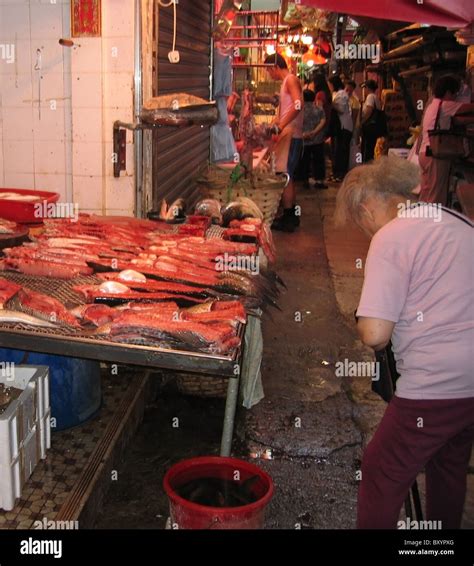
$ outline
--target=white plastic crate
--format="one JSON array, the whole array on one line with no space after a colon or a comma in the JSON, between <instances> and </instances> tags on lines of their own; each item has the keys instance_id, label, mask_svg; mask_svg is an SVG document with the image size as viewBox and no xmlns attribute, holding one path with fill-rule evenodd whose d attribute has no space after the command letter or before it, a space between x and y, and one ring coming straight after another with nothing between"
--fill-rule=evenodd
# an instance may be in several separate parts
<instances>
[{"instance_id":1,"label":"white plastic crate","mask_svg":"<svg viewBox=\"0 0 474 566\"><path fill-rule=\"evenodd\" d=\"M44 366L13 365L0 370L0 383L23 390L22 394L10 404L4 413L0 414L0 507L8 511L14 508L16 498L20 497L24 485L31 475L39 460L46 458L46 452L51 444L50 426L49 369Z\"/></svg>"}]
</instances>

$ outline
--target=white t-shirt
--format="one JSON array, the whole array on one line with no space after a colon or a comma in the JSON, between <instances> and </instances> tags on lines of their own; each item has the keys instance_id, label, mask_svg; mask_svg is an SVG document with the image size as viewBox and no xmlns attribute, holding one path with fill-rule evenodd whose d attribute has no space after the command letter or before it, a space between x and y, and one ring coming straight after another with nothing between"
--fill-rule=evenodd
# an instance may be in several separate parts
<instances>
[{"instance_id":1,"label":"white t-shirt","mask_svg":"<svg viewBox=\"0 0 474 566\"><path fill-rule=\"evenodd\" d=\"M365 100L363 107L363 114L364 116L367 112L368 107L372 108L377 108L379 111L381 108L381 103L379 98L373 93L369 93Z\"/></svg>"},{"instance_id":2,"label":"white t-shirt","mask_svg":"<svg viewBox=\"0 0 474 566\"><path fill-rule=\"evenodd\" d=\"M341 125L341 128L347 130L351 132L353 131L353 125L351 109L348 94L343 89L333 93L333 106L338 113Z\"/></svg>"},{"instance_id":3,"label":"white t-shirt","mask_svg":"<svg viewBox=\"0 0 474 566\"><path fill-rule=\"evenodd\" d=\"M434 129L435 127L436 118L440 103L442 103L438 127L442 129L448 129L451 125L451 117L456 114L456 113L463 104L462 102L450 101L442 100L435 97L426 109L422 126L422 141L419 153L424 156L426 148L429 144L429 138L428 131Z\"/></svg>"},{"instance_id":4,"label":"white t-shirt","mask_svg":"<svg viewBox=\"0 0 474 566\"><path fill-rule=\"evenodd\" d=\"M474 359L472 353L474 345L474 266L472 261L473 239L473 228L450 212L431 204L419 204L405 211L378 231L372 239L366 262L364 284L357 315L395 322L392 340L397 369L401 376L397 382L396 396L409 399L448 399L474 397Z\"/></svg>"}]
</instances>

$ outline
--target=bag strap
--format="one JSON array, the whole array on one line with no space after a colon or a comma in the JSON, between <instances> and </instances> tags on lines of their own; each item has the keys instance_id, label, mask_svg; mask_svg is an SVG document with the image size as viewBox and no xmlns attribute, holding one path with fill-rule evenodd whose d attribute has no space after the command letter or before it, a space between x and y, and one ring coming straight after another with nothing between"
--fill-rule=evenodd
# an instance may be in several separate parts
<instances>
[{"instance_id":1,"label":"bag strap","mask_svg":"<svg viewBox=\"0 0 474 566\"><path fill-rule=\"evenodd\" d=\"M448 213L457 218L471 227L471 228L474 227L474 223L467 217L457 212L452 209L448 209L447 207L443 206L441 206L442 210Z\"/></svg>"},{"instance_id":2,"label":"bag strap","mask_svg":"<svg viewBox=\"0 0 474 566\"><path fill-rule=\"evenodd\" d=\"M474 223L467 217L462 214L457 212L457 211L448 208L441 204L440 208L444 211L470 226L471 228L474 227ZM410 208L418 207L424 205L429 204L433 204L431 203L427 203L423 201L419 201L419 202L412 204Z\"/></svg>"},{"instance_id":3,"label":"bag strap","mask_svg":"<svg viewBox=\"0 0 474 566\"><path fill-rule=\"evenodd\" d=\"M438 129L439 124L439 120L440 116L441 108L443 100L441 99L440 98L440 103L438 109L434 126L435 131L437 129Z\"/></svg>"}]
</instances>

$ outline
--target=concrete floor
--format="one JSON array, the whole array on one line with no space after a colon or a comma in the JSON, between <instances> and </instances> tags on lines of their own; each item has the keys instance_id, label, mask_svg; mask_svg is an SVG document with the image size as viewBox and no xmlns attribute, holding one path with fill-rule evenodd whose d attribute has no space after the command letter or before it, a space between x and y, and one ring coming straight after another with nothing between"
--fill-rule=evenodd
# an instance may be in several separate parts
<instances>
[{"instance_id":1,"label":"concrete floor","mask_svg":"<svg viewBox=\"0 0 474 566\"><path fill-rule=\"evenodd\" d=\"M279 257L276 268L289 288L280 300L281 311L274 311L264 320L264 345L263 374L265 399L250 410L241 409L238 416L233 455L246 459L269 450L272 459L259 458L252 460L269 472L275 483L275 494L267 513L266 528L346 529L355 527L357 491L356 473L359 469L363 448L370 439L385 409L385 403L370 391L370 378L340 378L335 375L335 363L346 358L350 361L373 361L373 353L362 345L356 336L353 318L363 279L363 266L369 243L361 232L347 229L336 230L332 224L336 191L334 187L326 191L300 190L298 199L302 209L301 228L293 234L275 234ZM145 421L119 473L118 481L112 482L107 502L96 526L100 528L163 528L168 513L167 502L161 487L163 474L174 462L192 456L218 453L223 400L204 400L180 395L165 376L150 402ZM465 528L474 528L474 476L471 472L464 524ZM170 425L175 416L183 424L177 429Z\"/></svg>"}]
</instances>

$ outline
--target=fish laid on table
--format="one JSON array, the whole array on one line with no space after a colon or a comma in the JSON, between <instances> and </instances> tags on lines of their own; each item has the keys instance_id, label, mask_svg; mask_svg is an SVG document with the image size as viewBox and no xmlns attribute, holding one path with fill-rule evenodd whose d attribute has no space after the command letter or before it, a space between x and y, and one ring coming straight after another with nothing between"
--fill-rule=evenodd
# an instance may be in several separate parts
<instances>
[{"instance_id":1,"label":"fish laid on table","mask_svg":"<svg viewBox=\"0 0 474 566\"><path fill-rule=\"evenodd\" d=\"M206 287L214 285L217 279L217 274L212 274L204 276L191 272L179 272L178 268L170 264L156 262L156 264L151 266L145 261L138 260L133 260L133 265L148 278L167 281L174 281L180 283L201 287ZM116 262L103 259L96 263L89 264L96 272L116 270L121 271L131 267L123 262Z\"/></svg>"},{"instance_id":2,"label":"fish laid on table","mask_svg":"<svg viewBox=\"0 0 474 566\"><path fill-rule=\"evenodd\" d=\"M57 263L49 261L31 259L27 258L7 258L0 261L0 271L17 271L28 275L32 275L48 277L60 279L70 279L82 275L93 275L93 269L87 266L71 263Z\"/></svg>"},{"instance_id":3,"label":"fish laid on table","mask_svg":"<svg viewBox=\"0 0 474 566\"><path fill-rule=\"evenodd\" d=\"M25 314L25 313L7 309L0 309L0 323L19 323L38 327L57 328L57 325L42 319Z\"/></svg>"},{"instance_id":4,"label":"fish laid on table","mask_svg":"<svg viewBox=\"0 0 474 566\"><path fill-rule=\"evenodd\" d=\"M267 223L260 219L252 218L246 218L242 220L237 220L235 219L230 222L229 227L223 234L224 239L227 239L241 241L246 241L246 237L251 235L254 236L262 248L269 261L272 263L276 260L276 249L271 231Z\"/></svg>"},{"instance_id":5,"label":"fish laid on table","mask_svg":"<svg viewBox=\"0 0 474 566\"><path fill-rule=\"evenodd\" d=\"M226 322L236 327L240 323L245 323L247 318L245 309L240 301L212 301L202 305L208 307L201 310L192 306L190 309L184 309L181 313L181 318L184 320L193 320L204 324L218 322Z\"/></svg>"},{"instance_id":6,"label":"fish laid on table","mask_svg":"<svg viewBox=\"0 0 474 566\"><path fill-rule=\"evenodd\" d=\"M60 301L48 296L26 288L22 288L13 301L17 301L21 309L36 317L58 324L65 324L69 326L78 327L79 325L76 319L66 308Z\"/></svg>"},{"instance_id":7,"label":"fish laid on table","mask_svg":"<svg viewBox=\"0 0 474 566\"><path fill-rule=\"evenodd\" d=\"M159 292L164 292L182 294L188 294L192 295L199 294L206 294L206 291L190 285L182 284L170 281L159 281L147 278L142 274L143 279L130 279L124 278L123 274L124 272L103 272L96 275L104 281L111 281L124 284L131 289L140 291ZM133 270L127 270L131 272Z\"/></svg>"},{"instance_id":8,"label":"fish laid on table","mask_svg":"<svg viewBox=\"0 0 474 566\"><path fill-rule=\"evenodd\" d=\"M128 311L144 313L148 313L153 316L164 316L170 319L175 319L179 318L179 306L173 301L169 301L157 303L147 303L131 301L132 302L116 307L115 311Z\"/></svg>"},{"instance_id":9,"label":"fish laid on table","mask_svg":"<svg viewBox=\"0 0 474 566\"><path fill-rule=\"evenodd\" d=\"M145 314L152 317L157 318L163 317L167 320L178 319L180 315L178 306L175 302L171 301L160 303L141 303L132 301L116 307L112 307L104 304L92 304L80 305L68 311L79 320L100 327L112 322L125 312L131 312Z\"/></svg>"},{"instance_id":10,"label":"fish laid on table","mask_svg":"<svg viewBox=\"0 0 474 566\"><path fill-rule=\"evenodd\" d=\"M90 261L97 260L99 256L91 253L87 250L81 251L80 258L77 249L70 250L66 248L51 247L44 244L34 243L26 243L20 246L9 248L5 248L1 251L9 258L26 258L65 263L76 263L82 265L86 259Z\"/></svg>"},{"instance_id":11,"label":"fish laid on table","mask_svg":"<svg viewBox=\"0 0 474 566\"><path fill-rule=\"evenodd\" d=\"M142 264L137 259L134 266L149 279L161 280L183 284L201 289L211 289L218 292L233 295L241 295L256 299L260 303L266 303L276 306L276 300L278 296L277 280L259 273L255 274L244 271L219 271L214 267L207 269L195 264L177 261L166 256L159 258L151 267L145 260ZM102 260L98 263L90 264L96 271L109 271L115 269L121 271L130 267L121 262L116 263L106 260Z\"/></svg>"},{"instance_id":12,"label":"fish laid on table","mask_svg":"<svg viewBox=\"0 0 474 566\"><path fill-rule=\"evenodd\" d=\"M117 281L107 281L99 285L78 285L73 287L73 290L83 295L88 302L103 302L107 304L121 304L133 301L160 301L177 300L195 303L203 302L207 299L203 297L200 298L189 294L180 294L176 292L169 292L165 291L161 292L146 292L134 291L129 287Z\"/></svg>"},{"instance_id":13,"label":"fish laid on table","mask_svg":"<svg viewBox=\"0 0 474 566\"><path fill-rule=\"evenodd\" d=\"M215 353L226 353L240 344L240 340L235 334L235 329L229 324L221 323L209 325L187 320L178 320L165 316L154 316L147 312L137 312L126 310L119 317L112 322L98 329L96 334L109 336L113 340L120 340L128 336L148 338L152 341L166 342L170 339L193 349Z\"/></svg>"},{"instance_id":14,"label":"fish laid on table","mask_svg":"<svg viewBox=\"0 0 474 566\"><path fill-rule=\"evenodd\" d=\"M111 322L120 315L121 312L106 305L92 304L85 305L81 305L70 310L69 312L80 321L90 323L98 327Z\"/></svg>"},{"instance_id":15,"label":"fish laid on table","mask_svg":"<svg viewBox=\"0 0 474 566\"><path fill-rule=\"evenodd\" d=\"M7 280L0 278L0 309L3 309L10 299L11 299L21 290L21 286Z\"/></svg>"}]
</instances>

